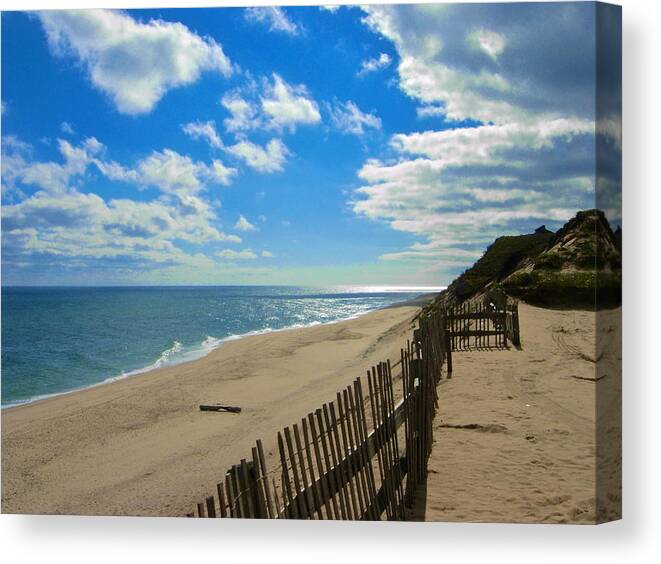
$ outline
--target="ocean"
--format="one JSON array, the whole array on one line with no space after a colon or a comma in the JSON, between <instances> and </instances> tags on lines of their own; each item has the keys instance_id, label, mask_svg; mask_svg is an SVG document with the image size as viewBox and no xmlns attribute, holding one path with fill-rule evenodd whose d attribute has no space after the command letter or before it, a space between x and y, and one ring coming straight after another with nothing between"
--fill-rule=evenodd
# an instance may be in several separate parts
<instances>
[{"instance_id":1,"label":"ocean","mask_svg":"<svg viewBox=\"0 0 661 564\"><path fill-rule=\"evenodd\" d=\"M1 406L19 404L139 374L157 368L200 358L228 341L245 336L336 321L356 317L371 311L414 298L432 289L421 288L347 287L312 288L275 286L157 287L2 287L1 352Z\"/></svg>"}]
</instances>

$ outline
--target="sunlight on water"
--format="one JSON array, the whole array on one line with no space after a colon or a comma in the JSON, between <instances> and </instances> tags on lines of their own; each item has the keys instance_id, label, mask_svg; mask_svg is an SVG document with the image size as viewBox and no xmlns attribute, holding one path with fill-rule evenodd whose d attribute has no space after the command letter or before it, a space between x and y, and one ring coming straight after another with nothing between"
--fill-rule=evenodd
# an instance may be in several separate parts
<instances>
[{"instance_id":1,"label":"sunlight on water","mask_svg":"<svg viewBox=\"0 0 661 564\"><path fill-rule=\"evenodd\" d=\"M140 374L161 367L197 359L229 341L248 336L354 318L370 311L415 298L421 294L437 292L442 288L387 286L346 286L318 288L264 286L225 286L218 287L17 288L3 288L2 347L2 405L11 405Z\"/></svg>"}]
</instances>

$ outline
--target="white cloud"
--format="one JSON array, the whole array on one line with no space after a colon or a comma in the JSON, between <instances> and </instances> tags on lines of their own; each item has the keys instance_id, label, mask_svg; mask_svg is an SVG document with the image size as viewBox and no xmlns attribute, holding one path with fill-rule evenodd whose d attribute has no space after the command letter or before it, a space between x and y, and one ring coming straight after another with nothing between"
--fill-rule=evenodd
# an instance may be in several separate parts
<instances>
[{"instance_id":1,"label":"white cloud","mask_svg":"<svg viewBox=\"0 0 661 564\"><path fill-rule=\"evenodd\" d=\"M163 149L152 153L139 161L134 169L128 169L114 163L94 161L98 168L111 179L135 183L142 186L155 186L165 193L194 195L205 188L207 182L212 184L229 185L232 179L237 173L237 169L226 167L220 160L213 160L210 165L200 161L195 161L188 156L182 155L170 149Z\"/></svg>"},{"instance_id":2,"label":"white cloud","mask_svg":"<svg viewBox=\"0 0 661 564\"><path fill-rule=\"evenodd\" d=\"M391 64L392 60L390 56L386 53L382 53L376 58L372 58L365 60L361 63L361 67L357 75L361 77L369 73L377 71L387 67Z\"/></svg>"},{"instance_id":3,"label":"white cloud","mask_svg":"<svg viewBox=\"0 0 661 564\"><path fill-rule=\"evenodd\" d=\"M458 120L471 118L486 121L502 121L514 116L520 117L524 114L501 96L512 88L510 82L492 69L484 68L469 71L458 69L442 58L442 31L449 26L459 27L459 23L449 21L446 9L437 12L421 9L414 12L410 9L399 10L391 6L369 6L364 8L367 13L364 22L376 32L393 41L400 57L398 71L401 89L408 95L427 104L442 103L449 119ZM490 97L486 92L499 92L500 97Z\"/></svg>"},{"instance_id":4,"label":"white cloud","mask_svg":"<svg viewBox=\"0 0 661 564\"><path fill-rule=\"evenodd\" d=\"M391 142L400 152L416 155L422 155L435 159L442 165L494 164L504 162L494 156L497 151L519 147L537 150L550 147L560 139L594 132L594 121L574 118L522 123L515 122L502 125L486 125L469 128L459 128L440 131L428 131L420 133L394 135Z\"/></svg>"},{"instance_id":5,"label":"white cloud","mask_svg":"<svg viewBox=\"0 0 661 564\"><path fill-rule=\"evenodd\" d=\"M263 250L260 255L264 258L273 258L275 255L271 252L267 250Z\"/></svg>"},{"instance_id":6,"label":"white cloud","mask_svg":"<svg viewBox=\"0 0 661 564\"><path fill-rule=\"evenodd\" d=\"M206 183L222 180L214 166L195 161L168 149L152 153L131 168L103 159L106 149L97 139L90 137L75 146L63 140L57 140L62 162L35 162L30 159L29 150L21 144L3 140L3 184L6 180L5 173L9 166L9 176L14 184L36 186L37 190L29 196L21 193L17 201L3 204L3 259L10 264L27 263L36 256L42 265L61 256L59 265L68 264L74 259L99 266L103 260L121 260L147 269L161 265L207 266L214 263L201 253L184 251L177 244L182 241L194 246L222 242L241 243L240 237L220 231L214 209L204 198ZM91 180L90 166L111 180L130 183L139 188L153 186L158 189L158 195L152 199L138 201L126 198L106 199L86 191Z\"/></svg>"},{"instance_id":7,"label":"white cloud","mask_svg":"<svg viewBox=\"0 0 661 564\"><path fill-rule=\"evenodd\" d=\"M580 32L594 22L594 11L584 5L536 5L531 11L519 11L509 4L488 4L477 9L472 5L365 5L363 23L391 42L397 53L399 86L403 93L419 103L418 118L437 117L446 122L469 120L477 124L471 128L457 123L455 128L392 135L389 150L379 158L369 158L357 173L363 184L355 191L350 204L357 215L389 224L392 229L408 233L418 239L407 248L382 255L383 260L415 261L417 269L422 263L435 270L454 274L471 263L496 236L533 229L536 222L556 225L569 219L577 210L595 206L595 161L594 80L584 69L593 67L594 39ZM620 127L617 115L595 125L609 147L618 148Z\"/></svg>"},{"instance_id":8,"label":"white cloud","mask_svg":"<svg viewBox=\"0 0 661 564\"><path fill-rule=\"evenodd\" d=\"M227 130L236 133L251 130L258 129L294 132L298 125L314 125L322 121L318 105L309 93L305 85L290 85L283 78L274 72L270 79L264 78L261 82L261 87L251 79L244 88L239 88L225 94L221 100L221 104L231 115L223 121Z\"/></svg>"},{"instance_id":9,"label":"white cloud","mask_svg":"<svg viewBox=\"0 0 661 564\"><path fill-rule=\"evenodd\" d=\"M140 114L150 112L168 90L195 82L203 71L215 71L227 76L232 74L232 66L219 43L209 37L202 38L180 23L152 20L146 23L139 22L124 12L105 10L55 10L38 12L52 51L59 56L72 56L78 59L86 68L92 83L111 98L119 112L129 114Z\"/></svg>"},{"instance_id":10,"label":"white cloud","mask_svg":"<svg viewBox=\"0 0 661 564\"><path fill-rule=\"evenodd\" d=\"M483 29L477 29L472 31L467 35L466 40L471 47L485 53L495 61L501 53L502 53L506 43L504 36L495 32Z\"/></svg>"},{"instance_id":11,"label":"white cloud","mask_svg":"<svg viewBox=\"0 0 661 564\"><path fill-rule=\"evenodd\" d=\"M13 179L27 185L33 185L51 191L65 191L73 178L84 173L87 167L94 159L96 154L102 150L102 145L94 138L88 138L82 142L80 146L75 147L65 140L58 139L58 149L64 160L64 163L48 162L28 162L23 159L24 149L15 145L11 146L13 150L11 155L3 155L3 161L8 157L10 170L6 171L3 165L3 177L6 172ZM3 145L7 146L7 139L3 139Z\"/></svg>"},{"instance_id":12,"label":"white cloud","mask_svg":"<svg viewBox=\"0 0 661 564\"><path fill-rule=\"evenodd\" d=\"M242 215L240 215L239 218L234 226L235 229L242 231L254 231L258 229L252 224Z\"/></svg>"},{"instance_id":13,"label":"white cloud","mask_svg":"<svg viewBox=\"0 0 661 564\"><path fill-rule=\"evenodd\" d=\"M252 260L257 258L257 254L249 249L245 249L240 251L236 251L229 249L225 249L218 252L215 255L222 259L233 260Z\"/></svg>"},{"instance_id":14,"label":"white cloud","mask_svg":"<svg viewBox=\"0 0 661 564\"><path fill-rule=\"evenodd\" d=\"M209 224L211 218L206 215L191 215L165 201L140 202L126 199L104 200L96 194L85 194L75 191L55 195L41 191L17 204L3 206L3 252L9 260L17 256L38 255L42 257L85 258L97 260L121 257L128 260L148 263L168 263L187 264L192 257L175 245L175 241L186 241L195 245L210 241L240 242L240 238L223 234Z\"/></svg>"},{"instance_id":15,"label":"white cloud","mask_svg":"<svg viewBox=\"0 0 661 564\"><path fill-rule=\"evenodd\" d=\"M273 139L264 147L246 140L240 141L238 143L227 148L228 152L244 161L250 167L261 173L271 173L283 170L286 159L289 152L283 142L278 139Z\"/></svg>"},{"instance_id":16,"label":"white cloud","mask_svg":"<svg viewBox=\"0 0 661 564\"><path fill-rule=\"evenodd\" d=\"M445 116L446 110L440 106L436 106L431 105L427 106L421 106L415 109L418 117L418 118L439 117Z\"/></svg>"},{"instance_id":17,"label":"white cloud","mask_svg":"<svg viewBox=\"0 0 661 564\"><path fill-rule=\"evenodd\" d=\"M60 130L64 133L70 135L75 135L75 131L71 125L68 122L64 121L60 124Z\"/></svg>"},{"instance_id":18,"label":"white cloud","mask_svg":"<svg viewBox=\"0 0 661 564\"><path fill-rule=\"evenodd\" d=\"M530 10L517 10L514 5L493 3L479 8L471 4L423 5L374 5L361 7L366 14L363 20L374 32L391 41L398 54L399 86L407 95L428 105L444 107L450 120L470 119L498 123L524 119L529 113L546 114L551 118L573 116L594 117L594 76L587 69L593 67L594 36L583 31L594 25L594 12L589 6L542 4L536 5Z\"/></svg>"},{"instance_id":19,"label":"white cloud","mask_svg":"<svg viewBox=\"0 0 661 564\"><path fill-rule=\"evenodd\" d=\"M274 73L272 77L273 82L266 85L265 93L261 100L262 111L267 118L269 127L277 130L288 129L292 132L298 124L318 124L321 120L317 103L310 98L305 85L289 85L278 75Z\"/></svg>"},{"instance_id":20,"label":"white cloud","mask_svg":"<svg viewBox=\"0 0 661 564\"><path fill-rule=\"evenodd\" d=\"M206 141L212 148L219 149L223 148L223 144L221 139L216 130L214 120L203 122L200 121L192 122L182 125L182 130L189 136L194 139L201 139Z\"/></svg>"},{"instance_id":21,"label":"white cloud","mask_svg":"<svg viewBox=\"0 0 661 564\"><path fill-rule=\"evenodd\" d=\"M257 106L244 98L239 89L225 94L221 100L221 105L229 111L230 117L226 118L223 123L228 131L233 132L238 132L258 128L261 124Z\"/></svg>"},{"instance_id":22,"label":"white cloud","mask_svg":"<svg viewBox=\"0 0 661 564\"><path fill-rule=\"evenodd\" d=\"M224 185L229 185L238 171L234 168L225 166L220 160L213 160L211 165L206 172L207 177L214 183Z\"/></svg>"},{"instance_id":23,"label":"white cloud","mask_svg":"<svg viewBox=\"0 0 661 564\"><path fill-rule=\"evenodd\" d=\"M591 143L594 125L590 120L570 119L508 124L394 135L390 143L399 155L398 161L386 163L375 159L366 161L358 175L366 183L356 191L352 206L356 214L375 220L387 221L393 229L413 234L427 241L414 243L408 250L385 254L383 260L412 260L433 262L452 268L473 263L476 252L519 222L566 221L578 208L589 207L592 181L590 162L584 158L595 149ZM572 145L576 161L565 155L567 145ZM561 172L554 171L554 160L564 160Z\"/></svg>"},{"instance_id":24,"label":"white cloud","mask_svg":"<svg viewBox=\"0 0 661 564\"><path fill-rule=\"evenodd\" d=\"M381 129L381 119L374 114L362 112L354 102L350 101L343 103L335 101L333 104L328 106L332 125L342 132L360 136L365 134L367 129Z\"/></svg>"},{"instance_id":25,"label":"white cloud","mask_svg":"<svg viewBox=\"0 0 661 564\"><path fill-rule=\"evenodd\" d=\"M261 23L269 26L270 31L281 32L293 36L299 34L301 30L295 23L288 18L283 8L277 7L251 7L245 9L245 17L247 21Z\"/></svg>"}]
</instances>

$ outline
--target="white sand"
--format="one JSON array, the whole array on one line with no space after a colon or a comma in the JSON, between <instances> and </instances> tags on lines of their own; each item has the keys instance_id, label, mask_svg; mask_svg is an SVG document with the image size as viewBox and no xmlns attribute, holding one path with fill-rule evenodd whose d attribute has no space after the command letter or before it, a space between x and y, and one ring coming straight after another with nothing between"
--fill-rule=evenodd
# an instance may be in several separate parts
<instances>
[{"instance_id":1,"label":"white sand","mask_svg":"<svg viewBox=\"0 0 661 564\"><path fill-rule=\"evenodd\" d=\"M430 521L529 522L565 522L588 523L617 517L621 510L621 456L621 375L617 367L621 356L620 309L598 313L599 323L594 312L546 310L521 304L519 309L523 351L459 352L454 354L454 379L444 381L439 389L440 409L434 424L434 445L430 461L426 491L420 495L415 511L415 518ZM595 463L596 404L598 408L601 444L599 473ZM475 424L473 429L460 427Z\"/></svg>"},{"instance_id":2,"label":"white sand","mask_svg":"<svg viewBox=\"0 0 661 564\"><path fill-rule=\"evenodd\" d=\"M2 411L2 512L11 513L149 515L183 516L212 492L229 466L248 456L256 438L261 438L267 451L273 451L277 431L334 398L336 391L349 384L370 366L388 358L399 359L399 348L410 334L411 321L418 307L400 306L373 312L355 320L246 338L226 344L203 359L85 390ZM219 402L243 407L241 414L199 412L199 404Z\"/></svg>"}]
</instances>

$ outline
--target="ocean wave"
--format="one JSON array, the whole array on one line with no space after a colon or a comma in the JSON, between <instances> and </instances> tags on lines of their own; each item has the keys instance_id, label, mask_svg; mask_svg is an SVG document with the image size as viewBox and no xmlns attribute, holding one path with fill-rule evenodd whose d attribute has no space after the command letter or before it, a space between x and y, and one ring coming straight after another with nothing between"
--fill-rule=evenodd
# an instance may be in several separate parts
<instances>
[{"instance_id":1,"label":"ocean wave","mask_svg":"<svg viewBox=\"0 0 661 564\"><path fill-rule=\"evenodd\" d=\"M79 388L46 394L41 394L25 399L19 399L5 403L0 407L5 408L30 403L87 389L92 388L149 372L158 369L193 361L204 357L227 343L249 337L284 331L337 323L358 318L377 309L366 304L365 309L354 310L352 314L328 320L332 315L321 315L322 320L296 323L280 328L267 327L239 334L232 334L221 338L208 335L199 344L186 347L180 341L174 340L170 347L162 351L155 361L143 367L122 372L118 374ZM300 319L306 316L299 316Z\"/></svg>"}]
</instances>

